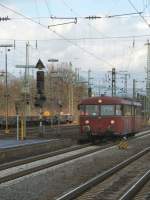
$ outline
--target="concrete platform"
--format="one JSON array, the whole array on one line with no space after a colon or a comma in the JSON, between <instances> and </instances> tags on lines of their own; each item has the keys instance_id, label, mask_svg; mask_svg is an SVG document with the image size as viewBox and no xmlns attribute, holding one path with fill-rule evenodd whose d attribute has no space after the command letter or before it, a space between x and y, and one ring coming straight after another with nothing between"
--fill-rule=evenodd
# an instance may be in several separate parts
<instances>
[{"instance_id":1,"label":"concrete platform","mask_svg":"<svg viewBox=\"0 0 150 200\"><path fill-rule=\"evenodd\" d=\"M51 141L53 140L41 139L27 139L20 141L22 140L16 141L18 140L10 138L4 139L5 138L1 139L0 140L0 150L3 149L15 147L27 145L41 143Z\"/></svg>"},{"instance_id":2,"label":"concrete platform","mask_svg":"<svg viewBox=\"0 0 150 200\"><path fill-rule=\"evenodd\" d=\"M0 164L12 161L23 158L40 154L54 151L71 146L72 144L72 140L68 139L27 139L22 141L18 141L14 139L6 138L4 139L0 139Z\"/></svg>"}]
</instances>

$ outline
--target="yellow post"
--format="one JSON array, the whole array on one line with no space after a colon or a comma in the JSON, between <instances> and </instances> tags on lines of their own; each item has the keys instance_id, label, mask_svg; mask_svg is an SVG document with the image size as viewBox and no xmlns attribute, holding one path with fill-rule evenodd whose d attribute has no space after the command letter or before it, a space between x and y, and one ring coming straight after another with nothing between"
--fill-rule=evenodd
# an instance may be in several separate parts
<instances>
[{"instance_id":1,"label":"yellow post","mask_svg":"<svg viewBox=\"0 0 150 200\"><path fill-rule=\"evenodd\" d=\"M128 147L128 143L127 138L123 138L118 145L118 148L121 149L127 149Z\"/></svg>"},{"instance_id":2,"label":"yellow post","mask_svg":"<svg viewBox=\"0 0 150 200\"><path fill-rule=\"evenodd\" d=\"M24 123L23 112L21 115L21 140L25 139L24 138Z\"/></svg>"}]
</instances>

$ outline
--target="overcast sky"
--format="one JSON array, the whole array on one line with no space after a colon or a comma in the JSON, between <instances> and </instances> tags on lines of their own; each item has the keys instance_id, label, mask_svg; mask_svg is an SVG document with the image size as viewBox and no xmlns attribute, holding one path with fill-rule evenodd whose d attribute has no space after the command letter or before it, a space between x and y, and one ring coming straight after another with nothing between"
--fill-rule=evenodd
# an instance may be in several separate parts
<instances>
[{"instance_id":1,"label":"overcast sky","mask_svg":"<svg viewBox=\"0 0 150 200\"><path fill-rule=\"evenodd\" d=\"M115 67L117 71L122 70L128 71L131 75L131 77L142 81L146 75L145 67L146 68L147 47L145 44L149 38L150 32L150 28L148 25L150 21L150 0L79 0L28 0L24 1L16 0L0 0L0 17L8 16L11 20L0 22L0 42L1 44L16 42L16 48L11 50L8 55L9 72L18 73L14 66L17 64L25 64L25 45L28 40L30 44L30 64L35 64L40 56L46 66L47 60L51 58L57 58L61 62L72 62L74 67L80 68L81 74L91 68L93 76L98 80L109 70ZM77 24L72 23L65 25L48 28L48 26L61 23L71 22L75 19L62 20L50 19L49 16L58 17L70 17L77 18ZM4 64L4 49L0 48L0 70L5 69ZM145 19L138 15L132 15L108 18L109 16L132 13L136 13L137 11L141 12ZM100 16L105 18L93 20L83 19L89 16ZM26 17L31 17L33 21L28 20ZM37 49L36 46L36 39L37 41Z\"/></svg>"}]
</instances>

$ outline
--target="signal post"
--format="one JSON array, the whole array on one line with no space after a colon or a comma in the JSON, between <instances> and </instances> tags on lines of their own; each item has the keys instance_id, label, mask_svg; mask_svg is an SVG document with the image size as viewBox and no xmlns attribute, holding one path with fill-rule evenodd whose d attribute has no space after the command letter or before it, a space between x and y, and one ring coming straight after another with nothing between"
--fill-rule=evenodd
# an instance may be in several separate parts
<instances>
[{"instance_id":1,"label":"signal post","mask_svg":"<svg viewBox=\"0 0 150 200\"><path fill-rule=\"evenodd\" d=\"M39 113L40 125L39 123L40 129L40 136L43 136L44 132L42 121L42 111L43 105L46 100L46 98L44 94L44 72L43 70L45 67L41 60L39 59L36 65L37 70L38 69L37 73L36 82L37 94L35 98L35 103L34 105L40 109Z\"/></svg>"}]
</instances>

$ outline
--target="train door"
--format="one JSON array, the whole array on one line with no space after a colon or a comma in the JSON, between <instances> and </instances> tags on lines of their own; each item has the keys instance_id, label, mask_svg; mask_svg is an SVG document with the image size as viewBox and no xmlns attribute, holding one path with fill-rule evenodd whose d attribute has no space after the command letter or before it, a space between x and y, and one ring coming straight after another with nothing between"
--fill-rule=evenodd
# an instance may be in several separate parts
<instances>
[{"instance_id":1,"label":"train door","mask_svg":"<svg viewBox=\"0 0 150 200\"><path fill-rule=\"evenodd\" d=\"M131 105L123 105L123 109L124 121L124 129L123 133L126 134L133 132L132 131L132 127L133 129L132 124L133 126L132 119L132 110L130 109L132 109Z\"/></svg>"}]
</instances>

